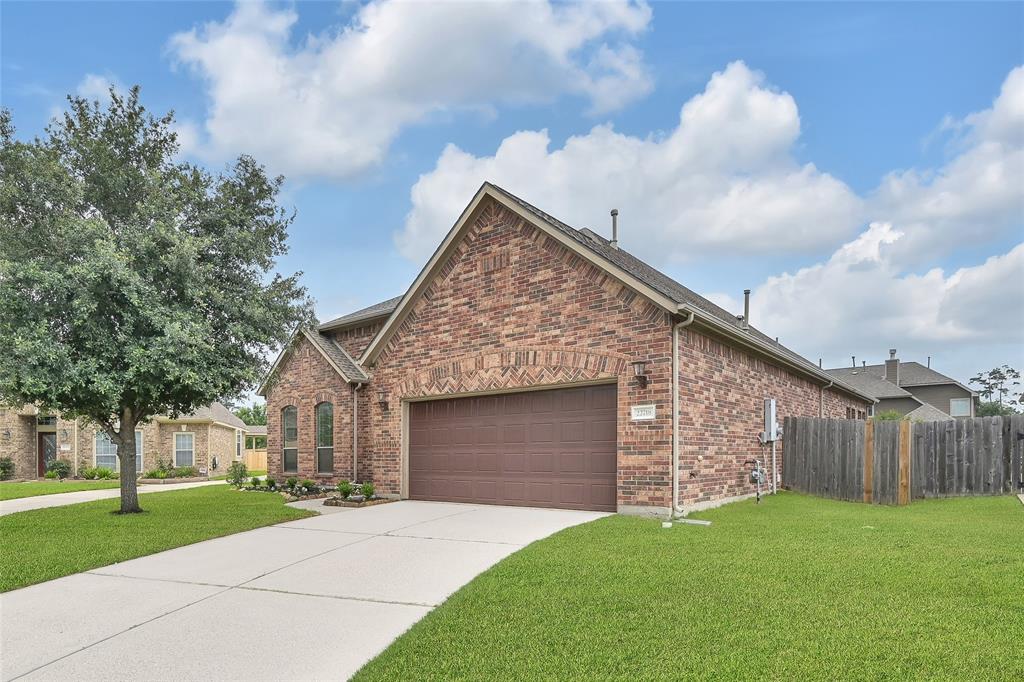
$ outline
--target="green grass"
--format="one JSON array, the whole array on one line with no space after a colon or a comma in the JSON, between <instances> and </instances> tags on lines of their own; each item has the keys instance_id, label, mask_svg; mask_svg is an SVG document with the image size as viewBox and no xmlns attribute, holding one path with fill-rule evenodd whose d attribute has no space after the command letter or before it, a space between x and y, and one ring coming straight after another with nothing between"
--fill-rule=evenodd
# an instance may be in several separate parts
<instances>
[{"instance_id":1,"label":"green grass","mask_svg":"<svg viewBox=\"0 0 1024 682\"><path fill-rule=\"evenodd\" d=\"M103 489L119 488L119 480L98 480L96 481L42 481L8 482L0 483L0 500L8 500L61 493Z\"/></svg>"},{"instance_id":2,"label":"green grass","mask_svg":"<svg viewBox=\"0 0 1024 682\"><path fill-rule=\"evenodd\" d=\"M286 507L281 495L244 493L225 486L208 486L199 488L142 495L139 502L145 511L141 514L121 515L112 513L118 508L119 499L102 500L0 516L0 592L188 544L276 523L311 516L311 512Z\"/></svg>"},{"instance_id":3,"label":"green grass","mask_svg":"<svg viewBox=\"0 0 1024 682\"><path fill-rule=\"evenodd\" d=\"M1024 506L1014 497L930 500L899 508L830 501L783 493L756 506L751 499L697 515L713 521L710 527L680 525L663 530L658 522L617 516L569 529L518 552L474 580L411 629L357 675L358 680L433 679L846 679L1024 679Z\"/></svg>"}]
</instances>

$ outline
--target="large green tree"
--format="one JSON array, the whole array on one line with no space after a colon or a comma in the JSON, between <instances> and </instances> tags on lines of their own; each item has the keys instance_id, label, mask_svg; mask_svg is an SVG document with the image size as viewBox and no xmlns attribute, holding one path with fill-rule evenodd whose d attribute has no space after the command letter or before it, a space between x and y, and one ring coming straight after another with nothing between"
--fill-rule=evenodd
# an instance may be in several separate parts
<instances>
[{"instance_id":1,"label":"large green tree","mask_svg":"<svg viewBox=\"0 0 1024 682\"><path fill-rule=\"evenodd\" d=\"M258 402L251 405L245 405L237 407L233 410L234 414L242 420L247 425L267 425L266 410L266 402Z\"/></svg>"},{"instance_id":2,"label":"large green tree","mask_svg":"<svg viewBox=\"0 0 1024 682\"><path fill-rule=\"evenodd\" d=\"M293 218L276 203L283 178L269 178L254 160L244 155L218 175L179 159L172 114L154 118L140 105L138 87L123 95L111 91L108 105L69 96L69 112L51 122L44 136L25 142L16 139L9 110L0 111L0 315L0 404L31 404L95 422L116 444L121 470L121 513L140 512L136 487L135 428L156 415L186 413L214 400L229 400L252 388L267 369L267 358L294 326L312 319L311 304L297 277L276 274L276 259L286 252L287 229Z\"/></svg>"}]
</instances>

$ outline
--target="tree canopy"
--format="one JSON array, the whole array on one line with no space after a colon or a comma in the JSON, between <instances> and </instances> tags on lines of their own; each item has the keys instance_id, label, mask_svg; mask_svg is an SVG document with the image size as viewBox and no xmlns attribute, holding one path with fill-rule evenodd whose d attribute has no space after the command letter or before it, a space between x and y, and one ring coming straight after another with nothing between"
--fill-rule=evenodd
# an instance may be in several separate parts
<instances>
[{"instance_id":1,"label":"tree canopy","mask_svg":"<svg viewBox=\"0 0 1024 682\"><path fill-rule=\"evenodd\" d=\"M141 105L138 86L123 96L111 90L109 105L69 96L69 110L32 141L16 140L9 110L0 111L0 306L0 404L31 404L95 422L117 444L122 473L122 511L135 511L134 425L161 414L186 413L215 400L230 400L253 388L268 369L268 358L297 324L312 320L312 306L297 273L285 276L276 272L277 259L287 251L287 230L294 217L277 204L283 178L269 178L256 160L244 155L218 175L179 159L172 113L155 118Z\"/></svg>"},{"instance_id":2,"label":"tree canopy","mask_svg":"<svg viewBox=\"0 0 1024 682\"><path fill-rule=\"evenodd\" d=\"M234 409L234 414L242 420L247 425L267 425L266 410L266 404L261 402L248 406L241 406Z\"/></svg>"}]
</instances>

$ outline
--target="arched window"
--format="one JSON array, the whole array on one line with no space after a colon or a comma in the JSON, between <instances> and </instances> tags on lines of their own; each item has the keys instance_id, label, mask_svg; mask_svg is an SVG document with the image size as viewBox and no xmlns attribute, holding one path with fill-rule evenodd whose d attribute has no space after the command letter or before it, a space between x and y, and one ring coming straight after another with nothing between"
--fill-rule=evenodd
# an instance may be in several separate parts
<instances>
[{"instance_id":1,"label":"arched window","mask_svg":"<svg viewBox=\"0 0 1024 682\"><path fill-rule=\"evenodd\" d=\"M315 411L317 442L317 473L333 473L334 464L333 455L333 405L327 401L316 405Z\"/></svg>"},{"instance_id":2,"label":"arched window","mask_svg":"<svg viewBox=\"0 0 1024 682\"><path fill-rule=\"evenodd\" d=\"M298 472L298 433L297 410L296 406L287 406L282 409L281 416L282 440L282 454L283 472Z\"/></svg>"}]
</instances>

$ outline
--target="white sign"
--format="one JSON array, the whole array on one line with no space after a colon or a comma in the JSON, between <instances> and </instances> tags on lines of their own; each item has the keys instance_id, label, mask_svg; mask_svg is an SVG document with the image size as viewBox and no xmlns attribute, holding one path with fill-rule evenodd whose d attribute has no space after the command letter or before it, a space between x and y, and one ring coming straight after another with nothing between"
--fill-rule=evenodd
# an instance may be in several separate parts
<instances>
[{"instance_id":1,"label":"white sign","mask_svg":"<svg viewBox=\"0 0 1024 682\"><path fill-rule=\"evenodd\" d=\"M634 421L649 420L654 420L656 417L656 407L653 403L648 405L641 405L631 406L631 419Z\"/></svg>"},{"instance_id":2,"label":"white sign","mask_svg":"<svg viewBox=\"0 0 1024 682\"><path fill-rule=\"evenodd\" d=\"M60 450L63 451L69 451L72 449L71 448L70 444L61 444L60 446Z\"/></svg>"}]
</instances>

